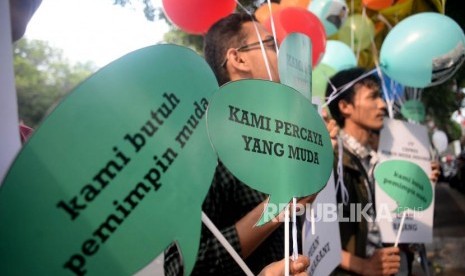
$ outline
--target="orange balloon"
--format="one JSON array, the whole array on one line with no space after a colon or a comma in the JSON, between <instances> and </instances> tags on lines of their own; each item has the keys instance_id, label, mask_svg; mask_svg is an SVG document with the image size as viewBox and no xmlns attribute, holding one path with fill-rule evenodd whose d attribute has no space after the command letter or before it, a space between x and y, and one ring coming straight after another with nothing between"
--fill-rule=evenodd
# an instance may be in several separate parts
<instances>
[{"instance_id":1,"label":"orange balloon","mask_svg":"<svg viewBox=\"0 0 465 276\"><path fill-rule=\"evenodd\" d=\"M286 7L290 6L306 8L308 7L311 1L309 0L281 0L280 4L282 7Z\"/></svg>"},{"instance_id":2,"label":"orange balloon","mask_svg":"<svg viewBox=\"0 0 465 276\"><path fill-rule=\"evenodd\" d=\"M394 2L394 0L363 0L363 5L370 9L375 10L379 10L384 9L391 6Z\"/></svg>"},{"instance_id":3,"label":"orange balloon","mask_svg":"<svg viewBox=\"0 0 465 276\"><path fill-rule=\"evenodd\" d=\"M256 18L260 23L264 23L270 16L269 8L267 3L264 3L256 10L254 14ZM278 4L273 2L271 2L271 7L272 13L276 13L275 12L280 10L281 8L282 7Z\"/></svg>"}]
</instances>

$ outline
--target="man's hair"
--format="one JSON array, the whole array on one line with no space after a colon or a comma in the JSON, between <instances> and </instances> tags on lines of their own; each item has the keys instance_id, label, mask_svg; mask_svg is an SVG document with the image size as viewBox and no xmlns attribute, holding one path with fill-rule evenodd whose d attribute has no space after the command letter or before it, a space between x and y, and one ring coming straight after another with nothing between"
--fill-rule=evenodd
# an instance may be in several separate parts
<instances>
[{"instance_id":1,"label":"man's hair","mask_svg":"<svg viewBox=\"0 0 465 276\"><path fill-rule=\"evenodd\" d=\"M231 80L230 79L225 66L222 66L226 57L226 53L229 48L238 48L247 39L247 35L243 32L242 25L247 22L255 20L253 16L243 13L233 13L216 22L208 31L205 37L204 44L204 53L205 59L212 69L220 86Z\"/></svg>"},{"instance_id":2,"label":"man's hair","mask_svg":"<svg viewBox=\"0 0 465 276\"><path fill-rule=\"evenodd\" d=\"M338 91L344 88L344 91L329 103L328 107L332 117L337 122L340 127L344 127L345 119L341 113L339 107L339 103L342 99L348 103L353 103L356 88L361 85L369 87L380 87L380 81L379 77L375 73L367 74L368 70L358 67L347 69L339 72L330 78L326 91L326 98L328 98L333 92L334 87ZM357 80L347 88L344 86L355 80Z\"/></svg>"}]
</instances>

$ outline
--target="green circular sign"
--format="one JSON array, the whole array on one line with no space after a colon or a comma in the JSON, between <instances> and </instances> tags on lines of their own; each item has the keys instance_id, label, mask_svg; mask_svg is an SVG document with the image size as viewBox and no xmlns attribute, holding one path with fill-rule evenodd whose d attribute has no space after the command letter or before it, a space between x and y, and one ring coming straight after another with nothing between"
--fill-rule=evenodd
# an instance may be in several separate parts
<instances>
[{"instance_id":1,"label":"green circular sign","mask_svg":"<svg viewBox=\"0 0 465 276\"><path fill-rule=\"evenodd\" d=\"M173 241L177 241L182 251L186 274L190 272L195 262L200 238L201 224L201 205L211 183L217 160L208 139L204 119L209 97L219 87L210 68L202 58L187 48L171 45L157 45L135 51L109 64L76 88L49 116L22 149L7 175L0 190L0 270L2 275L130 275L147 265Z\"/></svg>"},{"instance_id":2,"label":"green circular sign","mask_svg":"<svg viewBox=\"0 0 465 276\"><path fill-rule=\"evenodd\" d=\"M236 177L251 187L270 195L269 204L274 204L278 207L267 217L262 217L259 224L265 223L278 214L293 197L301 197L315 194L325 186L332 170L333 158L333 151L330 140L329 134L323 121L310 101L294 89L278 83L260 80L243 80L229 83L220 88L219 92L214 95L207 111L207 122L209 135L213 145L222 161Z\"/></svg>"}]
</instances>

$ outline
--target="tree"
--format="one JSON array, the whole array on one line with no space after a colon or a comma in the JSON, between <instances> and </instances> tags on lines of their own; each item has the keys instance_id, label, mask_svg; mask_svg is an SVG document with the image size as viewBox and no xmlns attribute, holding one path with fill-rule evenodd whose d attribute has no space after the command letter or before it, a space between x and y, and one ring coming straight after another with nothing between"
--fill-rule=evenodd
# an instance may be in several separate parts
<instances>
[{"instance_id":1,"label":"tree","mask_svg":"<svg viewBox=\"0 0 465 276\"><path fill-rule=\"evenodd\" d=\"M64 59L62 51L51 47L46 42L37 40L28 40L24 38L15 43L14 48L14 66L18 99L19 118L26 124L32 127L36 127L54 104L55 104L74 87L96 70L96 66L91 62L84 63L70 64L68 60Z\"/></svg>"}]
</instances>

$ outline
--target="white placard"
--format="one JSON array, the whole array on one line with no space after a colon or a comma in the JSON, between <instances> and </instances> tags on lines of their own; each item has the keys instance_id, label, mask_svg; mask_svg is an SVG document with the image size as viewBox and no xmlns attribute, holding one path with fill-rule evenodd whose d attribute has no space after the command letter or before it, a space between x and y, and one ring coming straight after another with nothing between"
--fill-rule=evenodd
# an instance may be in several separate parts
<instances>
[{"instance_id":1,"label":"white placard","mask_svg":"<svg viewBox=\"0 0 465 276\"><path fill-rule=\"evenodd\" d=\"M426 175L431 176L431 163L430 150L431 144L426 127L418 124L414 124L403 121L391 119L385 119L384 126L380 134L380 138L378 151L380 163L387 160L406 160L417 164L425 171ZM432 184L433 196L432 202L429 207L424 210L407 210L404 224L402 232L400 236L399 243L432 243L433 218L434 212L434 184ZM383 242L390 243L395 243L402 215L392 212L398 207L396 202L384 191L376 184L375 191L375 198L377 214L377 219Z\"/></svg>"},{"instance_id":2,"label":"white placard","mask_svg":"<svg viewBox=\"0 0 465 276\"><path fill-rule=\"evenodd\" d=\"M13 65L13 55L10 24L9 1L0 1L0 32L0 118L0 185L9 168L11 163L19 150L21 146L20 140L17 107L17 103Z\"/></svg>"},{"instance_id":3,"label":"white placard","mask_svg":"<svg viewBox=\"0 0 465 276\"><path fill-rule=\"evenodd\" d=\"M313 212L307 211L302 234L303 236L303 253L310 258L311 262L308 271L309 275L316 276L324 276L328 275L341 263L342 257L342 252L339 228L335 185L333 173L326 186L318 195L312 205ZM311 213L315 214L314 223L314 236L312 233Z\"/></svg>"}]
</instances>

